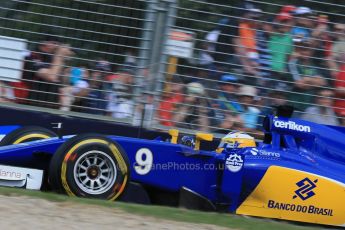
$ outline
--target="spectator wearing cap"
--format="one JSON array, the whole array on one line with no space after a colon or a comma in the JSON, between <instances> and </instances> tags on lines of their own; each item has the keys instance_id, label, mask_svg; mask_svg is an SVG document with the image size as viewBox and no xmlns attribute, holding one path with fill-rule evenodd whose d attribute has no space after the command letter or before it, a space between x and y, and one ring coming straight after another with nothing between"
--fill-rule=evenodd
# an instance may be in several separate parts
<instances>
[{"instance_id":1,"label":"spectator wearing cap","mask_svg":"<svg viewBox=\"0 0 345 230\"><path fill-rule=\"evenodd\" d=\"M110 74L112 70L110 62L104 59L100 59L96 62L95 67L95 69L99 71L103 71L104 76L105 75L109 75Z\"/></svg>"},{"instance_id":2,"label":"spectator wearing cap","mask_svg":"<svg viewBox=\"0 0 345 230\"><path fill-rule=\"evenodd\" d=\"M308 7L297 7L294 12L295 20L295 26L292 28L291 33L295 40L296 39L310 39L312 34L312 30L314 27L314 19L312 10Z\"/></svg>"},{"instance_id":3,"label":"spectator wearing cap","mask_svg":"<svg viewBox=\"0 0 345 230\"><path fill-rule=\"evenodd\" d=\"M241 106L238 101L237 95L239 84L238 78L234 75L229 74L225 74L221 76L221 80L219 83L219 91L217 99L212 102L211 106L213 109L215 114L212 120L211 119L212 126L217 127L214 131L216 132L223 133L227 132L231 129L237 129L241 127L241 120L239 116L239 112L241 108Z\"/></svg>"},{"instance_id":4,"label":"spectator wearing cap","mask_svg":"<svg viewBox=\"0 0 345 230\"><path fill-rule=\"evenodd\" d=\"M289 72L291 73L293 85L291 90L293 91L290 95L289 99L293 102L296 109L300 111L304 111L308 107L308 103L313 103L313 95L317 90L318 88L326 85L326 81L320 74L317 68L313 62L313 50L309 41L303 41L296 44L295 51L291 58L289 62Z\"/></svg>"},{"instance_id":5,"label":"spectator wearing cap","mask_svg":"<svg viewBox=\"0 0 345 230\"><path fill-rule=\"evenodd\" d=\"M228 110L234 112L239 112L240 108L240 103L239 105L237 95L239 84L239 80L237 76L229 74L225 74L221 76L221 82L219 82L219 85L220 91L218 94L218 100L219 108L224 110Z\"/></svg>"},{"instance_id":6,"label":"spectator wearing cap","mask_svg":"<svg viewBox=\"0 0 345 230\"><path fill-rule=\"evenodd\" d=\"M274 21L277 23L274 27L274 34L271 35L269 39L268 48L270 50L272 57L271 70L272 68L272 81L270 85L274 88L278 85L280 81L285 81L289 78L287 73L287 63L289 55L293 52L293 42L292 37L290 33L291 28L293 24L293 18L291 14L287 13L279 13Z\"/></svg>"},{"instance_id":7,"label":"spectator wearing cap","mask_svg":"<svg viewBox=\"0 0 345 230\"><path fill-rule=\"evenodd\" d=\"M36 51L30 53L30 54L25 61L22 80L22 87L30 89L29 90L26 103L37 106L42 106L50 108L59 108L59 84L62 80L61 78L66 60L69 56L73 55L73 53L68 45L61 44L58 37L52 36L47 36L38 46Z\"/></svg>"},{"instance_id":8,"label":"spectator wearing cap","mask_svg":"<svg viewBox=\"0 0 345 230\"><path fill-rule=\"evenodd\" d=\"M338 119L337 119L333 109L333 99L334 95L332 91L333 90L323 89L317 92L315 98L314 105L307 108L301 117L302 119L313 122L328 125L339 125L339 123Z\"/></svg>"},{"instance_id":9,"label":"spectator wearing cap","mask_svg":"<svg viewBox=\"0 0 345 230\"><path fill-rule=\"evenodd\" d=\"M114 75L112 71L112 66L110 62L103 58L99 58L96 62L94 66L94 70L96 70L100 76L100 78L104 81L102 85L103 88L104 86L104 89L110 89L111 87L111 80Z\"/></svg>"},{"instance_id":10,"label":"spectator wearing cap","mask_svg":"<svg viewBox=\"0 0 345 230\"><path fill-rule=\"evenodd\" d=\"M216 89L218 85L217 86L217 81L214 80L217 79L219 74L217 74L212 65L195 65L194 67L193 65L193 70L191 73L191 77L187 77L190 79L186 79L186 82L197 82L201 84L205 89L205 93L210 97L215 98L217 95Z\"/></svg>"},{"instance_id":11,"label":"spectator wearing cap","mask_svg":"<svg viewBox=\"0 0 345 230\"><path fill-rule=\"evenodd\" d=\"M260 110L254 106L255 104L255 97L257 97L257 90L255 87L251 86L243 85L240 89L238 93L238 94L240 98L239 100L241 104L241 107L240 112L241 112L240 116L243 122L243 130L252 132L256 129L260 112Z\"/></svg>"},{"instance_id":12,"label":"spectator wearing cap","mask_svg":"<svg viewBox=\"0 0 345 230\"><path fill-rule=\"evenodd\" d=\"M331 51L331 55L329 59L328 64L330 68L332 76L335 79L337 76L340 69L341 65L344 61L343 56L344 58L345 52L345 23L339 23L334 26L334 31L333 35L335 38Z\"/></svg>"},{"instance_id":13,"label":"spectator wearing cap","mask_svg":"<svg viewBox=\"0 0 345 230\"><path fill-rule=\"evenodd\" d=\"M186 85L187 95L183 103L176 105L176 108L174 112L173 119L174 124L178 127L190 129L194 130L194 129L202 131L209 131L209 117L212 116L209 112L209 101L208 103L206 92L204 88L200 83L196 82L191 82Z\"/></svg>"}]
</instances>

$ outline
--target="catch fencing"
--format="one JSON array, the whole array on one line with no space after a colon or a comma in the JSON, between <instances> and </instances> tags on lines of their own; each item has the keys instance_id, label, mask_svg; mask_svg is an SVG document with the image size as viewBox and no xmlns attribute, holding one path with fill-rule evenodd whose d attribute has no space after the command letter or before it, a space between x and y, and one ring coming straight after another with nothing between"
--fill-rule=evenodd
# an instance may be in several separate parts
<instances>
[{"instance_id":1,"label":"catch fencing","mask_svg":"<svg viewBox=\"0 0 345 230\"><path fill-rule=\"evenodd\" d=\"M0 102L19 106L42 107L65 111L66 114L79 113L101 116L138 126L163 130L176 127L188 131L197 130L215 133L225 133L231 130L240 130L259 135L263 116L274 111L274 107L280 105L293 105L296 109L296 117L332 125L345 125L345 43L344 5L334 1L323 2L314 0L294 1L237 1L167 0L105 0L101 1L73 0L7 0L0 2Z\"/></svg>"}]
</instances>

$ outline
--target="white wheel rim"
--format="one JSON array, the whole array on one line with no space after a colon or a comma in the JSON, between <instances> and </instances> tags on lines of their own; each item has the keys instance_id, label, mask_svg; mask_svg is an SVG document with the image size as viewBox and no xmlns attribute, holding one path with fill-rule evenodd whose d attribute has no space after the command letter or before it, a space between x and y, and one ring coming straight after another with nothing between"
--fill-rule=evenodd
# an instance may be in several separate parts
<instances>
[{"instance_id":1,"label":"white wheel rim","mask_svg":"<svg viewBox=\"0 0 345 230\"><path fill-rule=\"evenodd\" d=\"M74 169L74 179L77 185L80 189L86 193L94 195L98 195L107 192L114 185L117 175L117 171L116 166L114 160L105 153L101 151L97 150L92 150L85 153L79 157L75 164Z\"/></svg>"}]
</instances>

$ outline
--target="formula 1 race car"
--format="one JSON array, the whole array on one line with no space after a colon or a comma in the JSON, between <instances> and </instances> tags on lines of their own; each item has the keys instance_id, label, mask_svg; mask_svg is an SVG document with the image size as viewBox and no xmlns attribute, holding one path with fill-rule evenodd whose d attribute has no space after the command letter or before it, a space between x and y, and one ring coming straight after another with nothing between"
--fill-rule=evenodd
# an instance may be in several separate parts
<instances>
[{"instance_id":1,"label":"formula 1 race car","mask_svg":"<svg viewBox=\"0 0 345 230\"><path fill-rule=\"evenodd\" d=\"M269 116L264 120L265 138L263 143L256 144L253 138L246 134L238 132L230 133L223 138L215 151L200 150L201 141L212 141L213 136L209 134L197 133L195 137L180 137L178 130L170 130L171 140L162 140L158 137L154 140L148 140L116 136L105 136L97 134L86 134L58 137L51 131L34 127L19 128L12 126L0 127L3 138L0 145L7 145L0 148L0 185L33 189L39 189L43 187L75 196L113 200L125 197L129 200L135 200L144 197L153 203L174 203L189 208L226 211L240 214L338 226L345 226L345 128L318 124L291 118ZM146 195L137 191L145 191Z\"/></svg>"}]
</instances>

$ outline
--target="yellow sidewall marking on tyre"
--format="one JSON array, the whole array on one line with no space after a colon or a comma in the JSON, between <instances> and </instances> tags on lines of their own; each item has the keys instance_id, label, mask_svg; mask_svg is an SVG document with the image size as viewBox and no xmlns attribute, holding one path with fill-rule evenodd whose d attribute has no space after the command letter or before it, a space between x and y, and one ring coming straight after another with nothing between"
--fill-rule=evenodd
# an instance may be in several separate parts
<instances>
[{"instance_id":1,"label":"yellow sidewall marking on tyre","mask_svg":"<svg viewBox=\"0 0 345 230\"><path fill-rule=\"evenodd\" d=\"M112 198L110 198L111 201L115 201L120 194L122 194L123 191L127 183L127 178L128 180L127 174L124 178L124 180L120 189L119 188L119 192L115 194L116 195Z\"/></svg>"},{"instance_id":2,"label":"yellow sidewall marking on tyre","mask_svg":"<svg viewBox=\"0 0 345 230\"><path fill-rule=\"evenodd\" d=\"M119 165L121 171L125 174L127 173L127 167L120 153L114 144L110 144L107 141L99 139L91 139L80 142L72 147L66 154L62 163L61 172L61 176L62 184L64 188L68 195L72 196L76 196L71 190L67 182L66 176L67 168L67 163L71 155L76 149L85 144L94 143L99 143L103 144L108 145L110 149L117 161ZM125 176L124 181L124 182L118 193L116 193L114 197L109 200L115 200L122 192L127 182L127 176Z\"/></svg>"},{"instance_id":3,"label":"yellow sidewall marking on tyre","mask_svg":"<svg viewBox=\"0 0 345 230\"><path fill-rule=\"evenodd\" d=\"M31 138L39 138L46 139L51 138L50 136L43 134L29 134L27 135L26 135L22 137L21 137L14 142L13 144L17 144L22 143L22 142Z\"/></svg>"},{"instance_id":4,"label":"yellow sidewall marking on tyre","mask_svg":"<svg viewBox=\"0 0 345 230\"><path fill-rule=\"evenodd\" d=\"M115 145L111 144L109 145L111 146L109 146L115 157L119 165L119 167L122 172L122 173L126 174L127 172L127 166L122 156L118 150Z\"/></svg>"}]
</instances>

